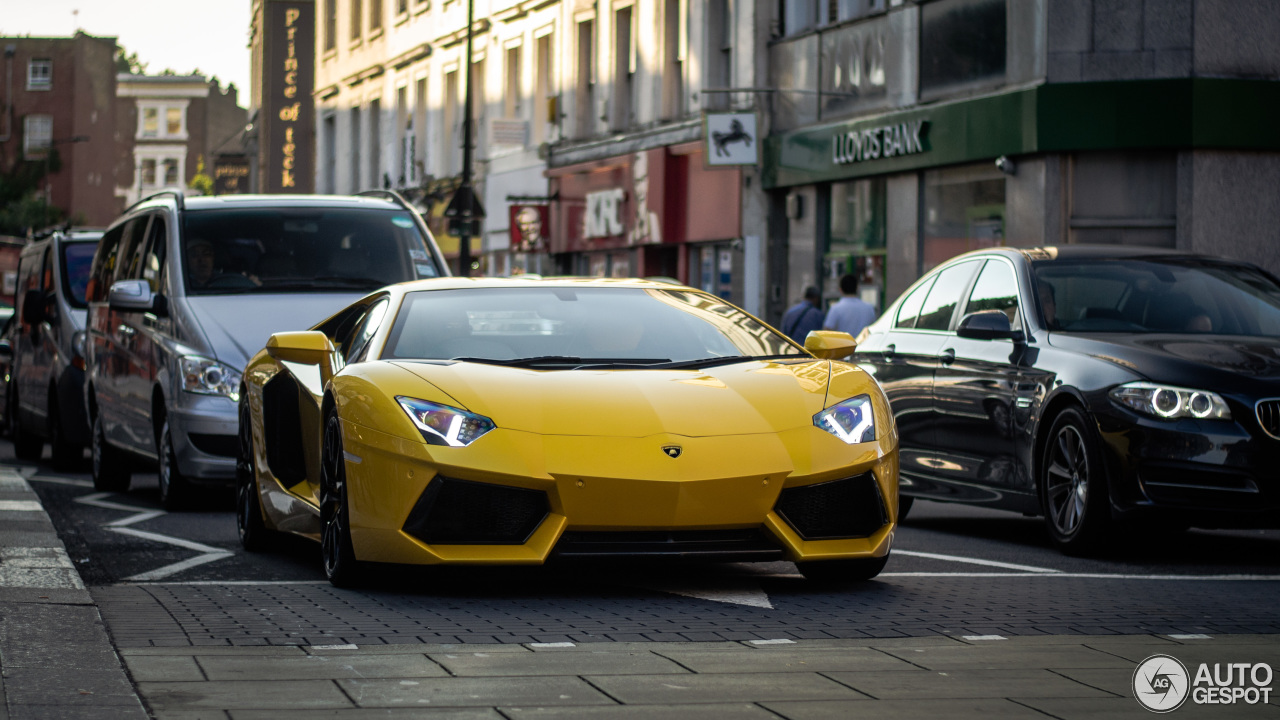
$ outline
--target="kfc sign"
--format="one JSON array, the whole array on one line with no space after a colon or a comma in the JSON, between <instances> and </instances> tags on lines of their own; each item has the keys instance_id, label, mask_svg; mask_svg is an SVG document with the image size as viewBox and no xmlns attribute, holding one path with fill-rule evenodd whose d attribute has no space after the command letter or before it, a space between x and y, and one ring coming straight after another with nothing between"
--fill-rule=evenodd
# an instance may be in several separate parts
<instances>
[{"instance_id":1,"label":"kfc sign","mask_svg":"<svg viewBox=\"0 0 1280 720\"><path fill-rule=\"evenodd\" d=\"M586 193L586 208L583 238L602 238L622 235L624 231L623 216L623 207L625 196L624 190L620 188Z\"/></svg>"}]
</instances>

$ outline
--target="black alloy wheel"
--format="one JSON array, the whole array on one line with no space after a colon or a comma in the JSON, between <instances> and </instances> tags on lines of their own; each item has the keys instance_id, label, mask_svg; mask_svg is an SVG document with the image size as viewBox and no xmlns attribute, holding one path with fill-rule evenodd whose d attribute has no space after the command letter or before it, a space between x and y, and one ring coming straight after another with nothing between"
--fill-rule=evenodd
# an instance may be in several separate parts
<instances>
[{"instance_id":1,"label":"black alloy wheel","mask_svg":"<svg viewBox=\"0 0 1280 720\"><path fill-rule=\"evenodd\" d=\"M879 575L888 562L889 554L879 557L802 562L796 564L798 570L808 580L821 583L851 583L869 580Z\"/></svg>"},{"instance_id":2,"label":"black alloy wheel","mask_svg":"<svg viewBox=\"0 0 1280 720\"><path fill-rule=\"evenodd\" d=\"M1041 462L1041 499L1047 528L1054 543L1066 554L1088 554L1100 549L1108 537L1111 523L1107 482L1099 444L1085 414L1075 407L1064 410L1056 417L1050 429Z\"/></svg>"},{"instance_id":3,"label":"black alloy wheel","mask_svg":"<svg viewBox=\"0 0 1280 720\"><path fill-rule=\"evenodd\" d=\"M266 527L257 484L251 421L247 398L242 391L240 406L236 469L236 515L238 535L243 548L249 552L260 552L272 548L274 534Z\"/></svg>"},{"instance_id":4,"label":"black alloy wheel","mask_svg":"<svg viewBox=\"0 0 1280 720\"><path fill-rule=\"evenodd\" d=\"M158 478L160 501L165 510L172 512L183 509L188 501L191 489L189 483L182 475L177 465L170 423L166 417L162 427L157 450L159 459Z\"/></svg>"},{"instance_id":5,"label":"black alloy wheel","mask_svg":"<svg viewBox=\"0 0 1280 720\"><path fill-rule=\"evenodd\" d=\"M356 560L350 533L348 497L346 482L345 457L342 441L341 422L336 410L331 408L326 415L322 451L320 511L322 527L322 557L326 574L331 584L337 587L351 587L360 581L363 569L361 564Z\"/></svg>"},{"instance_id":6,"label":"black alloy wheel","mask_svg":"<svg viewBox=\"0 0 1280 720\"><path fill-rule=\"evenodd\" d=\"M91 440L92 477L95 489L99 491L124 492L128 490L131 480L131 469L125 454L109 444L105 437L104 423L100 412L95 414L92 425Z\"/></svg>"},{"instance_id":7,"label":"black alloy wheel","mask_svg":"<svg viewBox=\"0 0 1280 720\"><path fill-rule=\"evenodd\" d=\"M913 496L905 496L900 494L896 523L900 524L905 521L914 505L915 499Z\"/></svg>"},{"instance_id":8,"label":"black alloy wheel","mask_svg":"<svg viewBox=\"0 0 1280 720\"><path fill-rule=\"evenodd\" d=\"M41 459L43 453L44 439L39 435L35 433L22 421L16 398L13 404L14 412L12 422L13 442L15 455L19 460L36 461Z\"/></svg>"}]
</instances>

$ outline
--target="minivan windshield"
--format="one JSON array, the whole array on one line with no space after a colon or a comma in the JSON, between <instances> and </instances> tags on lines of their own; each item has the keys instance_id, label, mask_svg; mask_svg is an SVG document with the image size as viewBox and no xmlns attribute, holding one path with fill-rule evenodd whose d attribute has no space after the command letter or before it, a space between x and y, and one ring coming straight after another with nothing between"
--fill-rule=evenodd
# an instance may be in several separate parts
<instances>
[{"instance_id":1,"label":"minivan windshield","mask_svg":"<svg viewBox=\"0 0 1280 720\"><path fill-rule=\"evenodd\" d=\"M691 291L625 288L555 286L551 287L457 289L413 292L406 295L381 357L385 359L454 359L526 367L560 368L613 366L622 367L702 367L746 360L787 357L812 358L789 340L740 310L712 296Z\"/></svg>"},{"instance_id":2,"label":"minivan windshield","mask_svg":"<svg viewBox=\"0 0 1280 720\"><path fill-rule=\"evenodd\" d=\"M1035 267L1039 298L1045 325L1053 330L1087 333L1100 332L1280 336L1280 288L1274 278L1249 265L1199 258L1171 258L1132 260L1108 259L1036 262Z\"/></svg>"},{"instance_id":3,"label":"minivan windshield","mask_svg":"<svg viewBox=\"0 0 1280 720\"><path fill-rule=\"evenodd\" d=\"M416 221L408 211L364 208L221 208L184 212L181 255L186 288L188 295L241 294L245 293L365 291L400 282L442 275Z\"/></svg>"},{"instance_id":4,"label":"minivan windshield","mask_svg":"<svg viewBox=\"0 0 1280 720\"><path fill-rule=\"evenodd\" d=\"M92 264L97 247L97 242L67 242L62 245L62 253L63 285L68 303L74 308L87 308L86 291L90 276Z\"/></svg>"}]
</instances>

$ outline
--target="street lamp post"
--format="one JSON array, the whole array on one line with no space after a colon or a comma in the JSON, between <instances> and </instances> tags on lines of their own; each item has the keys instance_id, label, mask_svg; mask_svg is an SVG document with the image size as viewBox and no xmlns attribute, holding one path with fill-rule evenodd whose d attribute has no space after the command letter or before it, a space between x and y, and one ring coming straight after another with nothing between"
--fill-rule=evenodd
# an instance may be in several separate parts
<instances>
[{"instance_id":1,"label":"street lamp post","mask_svg":"<svg viewBox=\"0 0 1280 720\"><path fill-rule=\"evenodd\" d=\"M44 171L42 179L45 185L44 192L46 208L52 205L51 182L49 176L51 172L51 157L54 146L62 144L71 144L90 141L89 136L80 135L62 139L55 140L51 139L44 153Z\"/></svg>"},{"instance_id":2,"label":"street lamp post","mask_svg":"<svg viewBox=\"0 0 1280 720\"><path fill-rule=\"evenodd\" d=\"M469 277L471 264L470 241L472 236L478 234L476 228L485 216L485 212L472 187L472 143L473 129L472 114L473 102L471 66L472 54L472 34L474 0L468 0L466 56L464 66L466 89L464 98L463 139L463 164L461 182L445 211L444 215L453 233L459 237L459 274L463 277Z\"/></svg>"}]
</instances>

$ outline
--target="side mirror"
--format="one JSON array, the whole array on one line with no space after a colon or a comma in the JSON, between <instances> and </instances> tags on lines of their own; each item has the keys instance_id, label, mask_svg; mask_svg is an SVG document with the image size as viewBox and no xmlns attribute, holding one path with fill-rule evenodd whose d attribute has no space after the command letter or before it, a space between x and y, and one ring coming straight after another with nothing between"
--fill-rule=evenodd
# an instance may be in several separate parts
<instances>
[{"instance_id":1,"label":"side mirror","mask_svg":"<svg viewBox=\"0 0 1280 720\"><path fill-rule=\"evenodd\" d=\"M269 355L276 360L307 365L323 365L336 351L327 335L319 331L292 331L275 333L267 340L266 349Z\"/></svg>"},{"instance_id":2,"label":"side mirror","mask_svg":"<svg viewBox=\"0 0 1280 720\"><path fill-rule=\"evenodd\" d=\"M13 352L10 340L6 338L0 340L0 360L8 361L13 359Z\"/></svg>"},{"instance_id":3,"label":"side mirror","mask_svg":"<svg viewBox=\"0 0 1280 720\"><path fill-rule=\"evenodd\" d=\"M111 285L108 296L108 305L111 310L136 311L151 311L153 304L154 296L147 281L140 279L120 280Z\"/></svg>"},{"instance_id":4,"label":"side mirror","mask_svg":"<svg viewBox=\"0 0 1280 720\"><path fill-rule=\"evenodd\" d=\"M805 340L804 346L806 350L815 356L822 359L837 359L851 355L856 350L857 344L853 337L847 333L835 331L819 331L811 331Z\"/></svg>"},{"instance_id":5,"label":"side mirror","mask_svg":"<svg viewBox=\"0 0 1280 720\"><path fill-rule=\"evenodd\" d=\"M39 289L33 289L26 291L23 297L22 318L23 323L32 326L38 326L45 318L45 300L44 295Z\"/></svg>"},{"instance_id":6,"label":"side mirror","mask_svg":"<svg viewBox=\"0 0 1280 720\"><path fill-rule=\"evenodd\" d=\"M1018 342L1024 341L1024 334L1019 330L1014 330L1005 312L993 309L976 312L965 315L961 320L956 332L959 337L971 339L984 340L1009 339Z\"/></svg>"}]
</instances>

